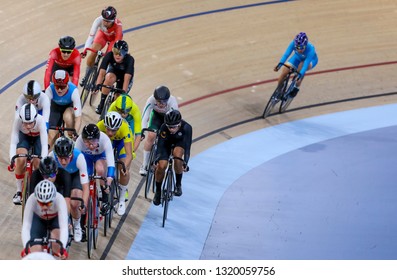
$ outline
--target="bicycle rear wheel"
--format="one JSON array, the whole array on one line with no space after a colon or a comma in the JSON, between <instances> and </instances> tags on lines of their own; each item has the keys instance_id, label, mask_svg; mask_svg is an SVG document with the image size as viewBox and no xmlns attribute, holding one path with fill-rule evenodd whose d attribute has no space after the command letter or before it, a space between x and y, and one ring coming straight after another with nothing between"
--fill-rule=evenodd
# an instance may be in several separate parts
<instances>
[{"instance_id":1,"label":"bicycle rear wheel","mask_svg":"<svg viewBox=\"0 0 397 280\"><path fill-rule=\"evenodd\" d=\"M288 107L291 103L294 98L294 97L290 95L290 94L293 89L295 85L295 82L293 81L288 88L287 92L284 94L284 98L282 100L281 105L280 103L279 113L281 113L285 112Z\"/></svg>"},{"instance_id":2,"label":"bicycle rear wheel","mask_svg":"<svg viewBox=\"0 0 397 280\"><path fill-rule=\"evenodd\" d=\"M169 202L170 202L172 198L173 184L173 175L172 171L167 171L165 180L165 184L163 188L163 194L164 200L163 198L164 203L162 227L165 227L165 222L168 216L168 212Z\"/></svg>"},{"instance_id":3,"label":"bicycle rear wheel","mask_svg":"<svg viewBox=\"0 0 397 280\"><path fill-rule=\"evenodd\" d=\"M156 147L157 146L153 145L149 156L149 164L146 177L145 186L145 197L147 200L150 190L151 187L154 183L154 175L155 169L153 164L156 151Z\"/></svg>"}]
</instances>

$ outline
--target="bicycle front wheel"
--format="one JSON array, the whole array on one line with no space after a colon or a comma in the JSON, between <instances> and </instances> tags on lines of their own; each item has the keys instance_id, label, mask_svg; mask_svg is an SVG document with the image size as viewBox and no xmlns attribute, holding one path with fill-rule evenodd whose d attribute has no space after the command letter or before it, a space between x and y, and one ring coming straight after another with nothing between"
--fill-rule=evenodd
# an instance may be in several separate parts
<instances>
[{"instance_id":1,"label":"bicycle front wheel","mask_svg":"<svg viewBox=\"0 0 397 280\"><path fill-rule=\"evenodd\" d=\"M82 108L83 108L90 93L94 88L95 84L95 81L93 80L95 73L95 69L93 68L88 71L86 79L84 82L83 89L82 89L80 97L81 103Z\"/></svg>"},{"instance_id":2,"label":"bicycle front wheel","mask_svg":"<svg viewBox=\"0 0 397 280\"><path fill-rule=\"evenodd\" d=\"M92 255L93 244L94 240L94 207L93 202L91 196L89 199L87 213L88 211L87 216L86 230L87 244L87 250L88 258L91 259Z\"/></svg>"},{"instance_id":3,"label":"bicycle front wheel","mask_svg":"<svg viewBox=\"0 0 397 280\"><path fill-rule=\"evenodd\" d=\"M168 212L169 202L170 202L172 198L173 186L173 175L172 171L167 171L167 174L165 180L165 184L163 190L163 199L164 203L163 216L163 220L162 227L166 226L165 225L165 222L168 216Z\"/></svg>"},{"instance_id":4,"label":"bicycle front wheel","mask_svg":"<svg viewBox=\"0 0 397 280\"><path fill-rule=\"evenodd\" d=\"M105 101L102 111L100 118L100 120L103 120L105 117L111 104L113 101L113 94L109 93Z\"/></svg>"},{"instance_id":5,"label":"bicycle front wheel","mask_svg":"<svg viewBox=\"0 0 397 280\"><path fill-rule=\"evenodd\" d=\"M280 85L278 85L276 89L270 98L266 106L262 115L262 116L264 119L269 116L273 109L279 101L280 101L281 97L285 91L287 80L288 79L284 79L283 83Z\"/></svg>"},{"instance_id":6,"label":"bicycle front wheel","mask_svg":"<svg viewBox=\"0 0 397 280\"><path fill-rule=\"evenodd\" d=\"M26 202L29 197L30 193L29 194L30 180L30 175L28 171L26 171L24 177L22 188L22 203L21 201L22 207L22 220L23 222L24 213Z\"/></svg>"},{"instance_id":7,"label":"bicycle front wheel","mask_svg":"<svg viewBox=\"0 0 397 280\"><path fill-rule=\"evenodd\" d=\"M288 88L288 91L284 94L284 98L282 100L281 105L280 103L279 113L281 113L285 112L288 107L291 103L294 98L290 94L293 89L295 85L295 82L293 81Z\"/></svg>"}]
</instances>

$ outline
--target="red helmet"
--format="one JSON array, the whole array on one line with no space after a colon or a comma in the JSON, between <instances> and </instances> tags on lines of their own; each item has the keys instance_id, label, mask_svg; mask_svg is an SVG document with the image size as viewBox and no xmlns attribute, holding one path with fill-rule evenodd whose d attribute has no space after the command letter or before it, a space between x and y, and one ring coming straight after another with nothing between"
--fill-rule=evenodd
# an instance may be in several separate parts
<instances>
[{"instance_id":1,"label":"red helmet","mask_svg":"<svg viewBox=\"0 0 397 280\"><path fill-rule=\"evenodd\" d=\"M64 70L57 70L53 73L52 78L52 82L53 82L55 86L59 86L63 87L67 86L68 82L69 82L69 73Z\"/></svg>"}]
</instances>

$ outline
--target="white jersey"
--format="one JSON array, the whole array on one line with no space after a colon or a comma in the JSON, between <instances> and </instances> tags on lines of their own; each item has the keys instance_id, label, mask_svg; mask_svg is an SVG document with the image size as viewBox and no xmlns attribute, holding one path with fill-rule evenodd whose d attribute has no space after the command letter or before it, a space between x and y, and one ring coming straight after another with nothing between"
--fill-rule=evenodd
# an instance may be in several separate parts
<instances>
[{"instance_id":1,"label":"white jersey","mask_svg":"<svg viewBox=\"0 0 397 280\"><path fill-rule=\"evenodd\" d=\"M47 156L48 152L48 137L46 124L42 115L37 115L34 127L30 130L27 130L23 124L22 120L19 116L15 115L14 122L11 134L11 140L9 153L10 159L16 154L17 145L20 142L19 135L20 132L28 136L36 137L40 137L41 147L41 157L43 158Z\"/></svg>"},{"instance_id":2,"label":"white jersey","mask_svg":"<svg viewBox=\"0 0 397 280\"><path fill-rule=\"evenodd\" d=\"M163 108L158 107L156 103L156 100L153 95L148 98L143 112L142 119L142 128L147 128L151 113L154 111L161 114L165 114L168 110L173 109L179 110L178 109L178 103L176 98L172 95L170 97L167 102L167 105Z\"/></svg>"},{"instance_id":3,"label":"white jersey","mask_svg":"<svg viewBox=\"0 0 397 280\"><path fill-rule=\"evenodd\" d=\"M49 97L45 94L40 94L40 95L35 105L37 110L42 110L42 115L46 123L50 122L49 121L50 111L50 101ZM28 102L23 94L21 94L17 100L15 110L17 115L19 114L19 110L24 104L28 103Z\"/></svg>"},{"instance_id":4,"label":"white jersey","mask_svg":"<svg viewBox=\"0 0 397 280\"><path fill-rule=\"evenodd\" d=\"M52 219L58 216L58 221L60 229L60 239L65 249L66 247L69 233L68 232L68 212L67 205L65 199L61 194L57 192L56 196L52 204L47 211L43 211L39 205L36 198L34 193L30 195L26 203L24 213L22 229L21 235L23 248L30 241L31 237L31 231L33 219L34 214L38 215L41 219L46 220Z\"/></svg>"},{"instance_id":5,"label":"white jersey","mask_svg":"<svg viewBox=\"0 0 397 280\"><path fill-rule=\"evenodd\" d=\"M109 167L115 167L115 163L112 143L110 139L104 132L100 131L100 136L97 148L92 151L84 144L83 139L81 134L76 140L75 147L79 150L85 155L90 156L94 156L99 155L103 153L105 153L107 165Z\"/></svg>"}]
</instances>

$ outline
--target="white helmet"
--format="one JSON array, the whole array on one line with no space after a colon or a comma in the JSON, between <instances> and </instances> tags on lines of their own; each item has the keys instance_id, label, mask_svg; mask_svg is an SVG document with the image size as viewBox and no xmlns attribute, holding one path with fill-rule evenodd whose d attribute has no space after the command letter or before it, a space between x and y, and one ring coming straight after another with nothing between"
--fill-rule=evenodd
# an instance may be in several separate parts
<instances>
[{"instance_id":1,"label":"white helmet","mask_svg":"<svg viewBox=\"0 0 397 280\"><path fill-rule=\"evenodd\" d=\"M119 129L122 124L123 119L119 113L117 112L111 111L113 112L108 112L104 119L104 125L108 128L112 130L116 130Z\"/></svg>"},{"instance_id":2,"label":"white helmet","mask_svg":"<svg viewBox=\"0 0 397 280\"><path fill-rule=\"evenodd\" d=\"M38 99L41 93L41 88L40 84L36 81L35 80L31 80L25 84L23 88L23 93L26 99L33 100Z\"/></svg>"},{"instance_id":3,"label":"white helmet","mask_svg":"<svg viewBox=\"0 0 397 280\"><path fill-rule=\"evenodd\" d=\"M55 199L57 190L56 189L55 184L50 181L45 179L41 181L36 185L35 190L35 194L36 198L39 202L46 203L51 202Z\"/></svg>"},{"instance_id":4,"label":"white helmet","mask_svg":"<svg viewBox=\"0 0 397 280\"><path fill-rule=\"evenodd\" d=\"M19 112L19 116L24 123L30 123L35 121L37 116L37 111L34 105L29 103L25 103L20 109Z\"/></svg>"}]
</instances>

